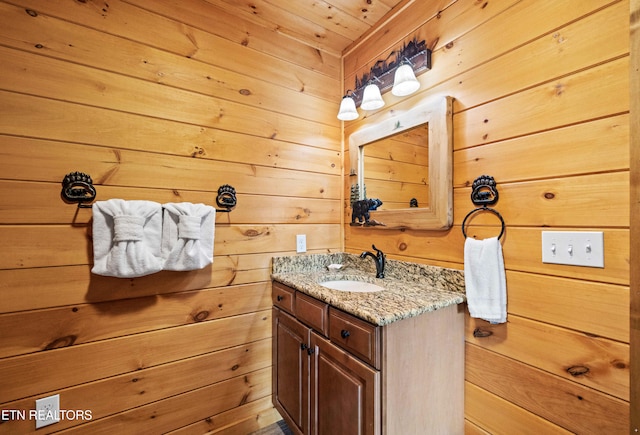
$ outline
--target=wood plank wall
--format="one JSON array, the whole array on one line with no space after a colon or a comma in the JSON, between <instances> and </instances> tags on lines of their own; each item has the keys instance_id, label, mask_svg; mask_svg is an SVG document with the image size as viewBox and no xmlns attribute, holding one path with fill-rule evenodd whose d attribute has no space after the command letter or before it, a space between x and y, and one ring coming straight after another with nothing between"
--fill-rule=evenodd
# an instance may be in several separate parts
<instances>
[{"instance_id":1,"label":"wood plank wall","mask_svg":"<svg viewBox=\"0 0 640 435\"><path fill-rule=\"evenodd\" d=\"M422 98L439 94L454 96L454 226L447 232L392 231L345 227L345 250L356 253L370 248L372 242L392 257L462 269L464 243L460 223L473 206L469 198L471 182L483 173L494 176L501 196L495 207L502 213L507 227L503 242L508 292L508 323L494 326L467 316L465 417L467 433L536 434L543 433L620 434L628 432L629 422L629 2L605 0L575 1L536 0L452 1L426 2L414 1L401 14L344 54L345 89L353 88L355 78L415 34L433 49L433 69L419 77L422 87L418 95L400 99L385 93L386 107L345 125L345 139L355 129L416 104ZM542 264L541 259L541 230L592 230L605 232L605 265L604 269ZM495 236L499 231L497 219L491 215L476 218L466 233L477 238ZM493 334L483 338L473 337L476 327ZM345 193L354 180L345 175Z\"/></svg>"},{"instance_id":2,"label":"wood plank wall","mask_svg":"<svg viewBox=\"0 0 640 435\"><path fill-rule=\"evenodd\" d=\"M61 409L92 411L92 421L66 420L37 432L44 433L66 429L95 433L159 433L250 432L279 418L271 407L271 359L270 280L271 256L295 254L295 234L306 234L309 252L335 251L341 249L341 126L335 116L340 90L340 53L294 39L249 20L231 15L223 5L197 0L108 0L8 0L0 4L0 253L0 410L30 410L37 398L60 393ZM214 265L195 272L163 272L133 280L92 276L91 211L64 203L60 196L62 178L71 171L85 172L94 179L99 201L114 198L153 200L159 202L201 202L214 205L218 186L228 183L237 189L238 205L232 213L216 215ZM17 420L0 423L1 433L27 433L35 430L34 420Z\"/></svg>"},{"instance_id":3,"label":"wood plank wall","mask_svg":"<svg viewBox=\"0 0 640 435\"><path fill-rule=\"evenodd\" d=\"M630 264L638 265L640 261L640 124L640 83L637 79L640 73L640 0L630 0L630 111L631 115L630 124L630 186L631 190L630 201L631 212L630 231ZM640 431L640 268L632 267L630 271L630 287L631 301L630 314L631 318L630 325L630 358L631 364L630 383L632 387L630 393L631 415L629 433L636 433Z\"/></svg>"}]
</instances>

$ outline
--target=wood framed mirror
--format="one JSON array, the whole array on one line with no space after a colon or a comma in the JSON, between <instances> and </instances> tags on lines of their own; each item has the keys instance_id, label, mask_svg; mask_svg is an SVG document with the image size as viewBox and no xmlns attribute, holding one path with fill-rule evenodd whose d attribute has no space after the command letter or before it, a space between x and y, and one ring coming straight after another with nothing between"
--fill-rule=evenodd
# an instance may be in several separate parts
<instances>
[{"instance_id":1,"label":"wood framed mirror","mask_svg":"<svg viewBox=\"0 0 640 435\"><path fill-rule=\"evenodd\" d=\"M383 224L377 229L394 229L405 228L423 230L446 230L451 227L453 218L452 154L453 147L452 134L452 98L447 96L431 98L400 114L363 127L349 136L350 175L357 175L359 199L378 198L384 203L377 211L370 211L370 218ZM385 170L375 170L375 165L384 166L384 158L393 163L395 169L386 171L388 176L374 175L368 176L367 166L372 166L372 171L382 175ZM410 197L417 199L418 207L411 207L401 193L404 189ZM396 148L399 143L408 143L408 148ZM399 155L409 155L408 159ZM373 163L377 158L379 163Z\"/></svg>"}]
</instances>

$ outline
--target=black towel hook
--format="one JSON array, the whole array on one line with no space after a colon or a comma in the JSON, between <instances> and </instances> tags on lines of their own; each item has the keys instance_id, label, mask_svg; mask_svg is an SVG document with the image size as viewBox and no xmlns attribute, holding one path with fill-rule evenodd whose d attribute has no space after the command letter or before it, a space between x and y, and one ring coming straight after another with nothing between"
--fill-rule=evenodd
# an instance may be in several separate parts
<instances>
[{"instance_id":1,"label":"black towel hook","mask_svg":"<svg viewBox=\"0 0 640 435\"><path fill-rule=\"evenodd\" d=\"M216 209L217 212L231 212L237 203L236 192L234 188L230 185L226 184L220 186L218 190L218 195L216 199L216 202L219 207L222 207L222 209Z\"/></svg>"},{"instance_id":2,"label":"black towel hook","mask_svg":"<svg viewBox=\"0 0 640 435\"><path fill-rule=\"evenodd\" d=\"M94 200L97 194L91 178L88 174L76 171L70 173L65 176L62 182L62 188L61 195L66 202L73 203L78 203L78 208L91 208L92 205L82 204L85 202L90 202Z\"/></svg>"},{"instance_id":3,"label":"black towel hook","mask_svg":"<svg viewBox=\"0 0 640 435\"><path fill-rule=\"evenodd\" d=\"M477 212L486 211L493 213L501 220L501 231L498 237L499 240L503 235L505 230L505 222L501 214L495 209L488 207L488 205L493 205L498 201L499 195L496 187L496 183L493 177L486 175L482 175L473 181L472 188L471 199L474 205L480 206L470 211L463 220L462 225L462 232L464 237L468 238L465 229L465 225L469 217Z\"/></svg>"}]
</instances>

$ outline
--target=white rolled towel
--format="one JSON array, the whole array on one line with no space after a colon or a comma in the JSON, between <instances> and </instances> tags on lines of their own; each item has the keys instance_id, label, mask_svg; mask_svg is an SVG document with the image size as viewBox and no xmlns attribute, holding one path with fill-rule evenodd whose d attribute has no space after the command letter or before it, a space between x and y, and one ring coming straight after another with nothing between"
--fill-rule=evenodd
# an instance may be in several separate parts
<instances>
[{"instance_id":1,"label":"white rolled towel","mask_svg":"<svg viewBox=\"0 0 640 435\"><path fill-rule=\"evenodd\" d=\"M213 262L213 252L215 229L215 208L204 204L185 203L169 203L163 204L163 210L162 255L164 259L164 270L177 271L184 271L202 269Z\"/></svg>"},{"instance_id":2,"label":"white rolled towel","mask_svg":"<svg viewBox=\"0 0 640 435\"><path fill-rule=\"evenodd\" d=\"M126 201L121 199L111 199L106 201L99 201L93 204L92 208L93 216L93 231L94 265L91 271L95 274L123 278L137 277L151 274L162 270L163 262L161 254L162 208L159 203L141 200Z\"/></svg>"},{"instance_id":3,"label":"white rolled towel","mask_svg":"<svg viewBox=\"0 0 640 435\"><path fill-rule=\"evenodd\" d=\"M488 239L478 240L466 238L464 248L464 272L467 303L471 317L480 318L494 324L507 322L507 297L506 278L502 248L498 238L494 237Z\"/></svg>"}]
</instances>

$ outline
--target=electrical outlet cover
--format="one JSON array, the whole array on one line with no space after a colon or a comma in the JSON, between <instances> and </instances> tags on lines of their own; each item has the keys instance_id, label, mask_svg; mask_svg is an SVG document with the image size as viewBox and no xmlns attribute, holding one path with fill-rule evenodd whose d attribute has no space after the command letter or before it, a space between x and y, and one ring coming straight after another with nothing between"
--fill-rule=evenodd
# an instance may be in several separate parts
<instances>
[{"instance_id":1,"label":"electrical outlet cover","mask_svg":"<svg viewBox=\"0 0 640 435\"><path fill-rule=\"evenodd\" d=\"M36 400L36 429L37 429L56 423L60 421L59 413L60 409L60 396L58 394L47 397Z\"/></svg>"},{"instance_id":2,"label":"electrical outlet cover","mask_svg":"<svg viewBox=\"0 0 640 435\"><path fill-rule=\"evenodd\" d=\"M296 252L298 253L302 253L306 252L306 235L302 234L303 235L296 235Z\"/></svg>"}]
</instances>

